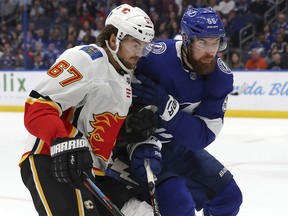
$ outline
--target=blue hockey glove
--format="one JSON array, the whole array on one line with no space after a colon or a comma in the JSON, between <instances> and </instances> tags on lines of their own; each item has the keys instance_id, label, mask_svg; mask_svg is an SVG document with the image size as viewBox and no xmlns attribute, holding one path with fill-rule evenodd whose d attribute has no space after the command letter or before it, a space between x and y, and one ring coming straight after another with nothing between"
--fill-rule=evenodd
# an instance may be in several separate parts
<instances>
[{"instance_id":1,"label":"blue hockey glove","mask_svg":"<svg viewBox=\"0 0 288 216\"><path fill-rule=\"evenodd\" d=\"M144 181L147 181L147 176L144 161L145 158L149 159L151 169L155 175L159 174L161 170L162 166L161 164L162 162L161 149L162 145L160 141L156 138L154 137L150 137L150 139L140 143L134 144L129 144L127 150L128 148L128 151L131 163L132 172L137 176Z\"/></svg>"},{"instance_id":2,"label":"blue hockey glove","mask_svg":"<svg viewBox=\"0 0 288 216\"><path fill-rule=\"evenodd\" d=\"M179 105L178 101L171 96L167 92L164 88L157 84L147 77L143 76L144 75L140 75L136 77L141 83L142 84L136 83L132 83L133 96L136 96L135 101L136 99L136 102L142 103L146 105L154 105L158 108L156 112L163 120L168 121L172 119L177 113L179 109Z\"/></svg>"}]
</instances>

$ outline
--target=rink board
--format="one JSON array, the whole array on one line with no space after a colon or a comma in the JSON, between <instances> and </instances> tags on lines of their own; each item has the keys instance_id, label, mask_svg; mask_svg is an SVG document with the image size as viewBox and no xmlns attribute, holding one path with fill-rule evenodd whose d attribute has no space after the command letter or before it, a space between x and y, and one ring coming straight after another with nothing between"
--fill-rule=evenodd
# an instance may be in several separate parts
<instances>
[{"instance_id":1,"label":"rink board","mask_svg":"<svg viewBox=\"0 0 288 216\"><path fill-rule=\"evenodd\" d=\"M247 83L249 87L242 93L236 96L230 95L228 102L228 111L226 112L226 116L233 117L243 117L276 118L288 118L288 71L233 71L234 75L234 92L245 83ZM0 71L0 111L22 112L24 109L24 104L27 97L32 89L42 77L45 71Z\"/></svg>"}]
</instances>

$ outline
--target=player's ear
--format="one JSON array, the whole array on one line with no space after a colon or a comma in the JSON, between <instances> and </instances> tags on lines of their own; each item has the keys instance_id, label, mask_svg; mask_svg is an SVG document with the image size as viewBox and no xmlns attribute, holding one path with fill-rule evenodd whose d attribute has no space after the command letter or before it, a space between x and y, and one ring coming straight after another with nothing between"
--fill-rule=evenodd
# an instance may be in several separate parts
<instances>
[{"instance_id":1,"label":"player's ear","mask_svg":"<svg viewBox=\"0 0 288 216\"><path fill-rule=\"evenodd\" d=\"M110 38L109 39L109 45L112 50L116 50L116 38L115 34L111 34Z\"/></svg>"}]
</instances>

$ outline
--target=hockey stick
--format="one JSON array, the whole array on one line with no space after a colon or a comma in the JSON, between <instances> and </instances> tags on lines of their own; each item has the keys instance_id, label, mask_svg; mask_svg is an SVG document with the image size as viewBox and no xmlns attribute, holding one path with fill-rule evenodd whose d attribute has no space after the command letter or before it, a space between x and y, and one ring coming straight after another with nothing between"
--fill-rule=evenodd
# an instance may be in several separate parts
<instances>
[{"instance_id":1,"label":"hockey stick","mask_svg":"<svg viewBox=\"0 0 288 216\"><path fill-rule=\"evenodd\" d=\"M88 190L106 207L114 216L125 216L118 208L100 189L88 176L84 171L84 174L83 183Z\"/></svg>"},{"instance_id":2,"label":"hockey stick","mask_svg":"<svg viewBox=\"0 0 288 216\"><path fill-rule=\"evenodd\" d=\"M155 188L155 184L154 175L150 167L150 163L149 159L145 158L144 161L144 163L146 171L148 184L151 200L151 204L153 209L154 215L155 216L160 216L160 213L158 203L156 197Z\"/></svg>"},{"instance_id":3,"label":"hockey stick","mask_svg":"<svg viewBox=\"0 0 288 216\"><path fill-rule=\"evenodd\" d=\"M241 94L246 90L248 89L249 85L249 84L245 82L246 83L244 83L235 91L231 93L230 94L230 95L237 96Z\"/></svg>"}]
</instances>

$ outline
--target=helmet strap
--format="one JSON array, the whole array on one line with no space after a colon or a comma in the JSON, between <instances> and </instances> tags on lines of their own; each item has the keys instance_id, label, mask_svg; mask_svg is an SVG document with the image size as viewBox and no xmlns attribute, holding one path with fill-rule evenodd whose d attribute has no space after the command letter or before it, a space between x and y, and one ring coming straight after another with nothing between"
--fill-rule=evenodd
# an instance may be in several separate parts
<instances>
[{"instance_id":1,"label":"helmet strap","mask_svg":"<svg viewBox=\"0 0 288 216\"><path fill-rule=\"evenodd\" d=\"M116 38L116 49L114 50L111 49L107 40L105 40L106 45L108 49L112 55L112 56L114 59L120 66L123 70L132 76L134 71L134 69L129 69L125 66L124 65L118 57L117 54L118 51L120 46L120 43L118 38Z\"/></svg>"}]
</instances>

